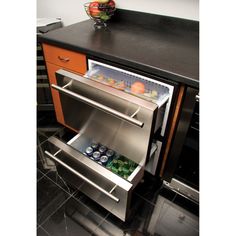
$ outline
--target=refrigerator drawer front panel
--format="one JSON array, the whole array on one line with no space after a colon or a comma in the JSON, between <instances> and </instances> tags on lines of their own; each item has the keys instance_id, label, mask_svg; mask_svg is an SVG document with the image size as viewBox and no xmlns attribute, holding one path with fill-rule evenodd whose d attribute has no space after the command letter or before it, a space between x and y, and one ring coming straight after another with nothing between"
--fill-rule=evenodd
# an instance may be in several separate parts
<instances>
[{"instance_id":1,"label":"refrigerator drawer front panel","mask_svg":"<svg viewBox=\"0 0 236 236\"><path fill-rule=\"evenodd\" d=\"M82 192L116 216L125 221L130 208L130 202L132 191L135 186L141 179L143 175L143 169L139 165L127 180L114 173L110 170L96 162L80 152L77 143L80 142L80 144L85 143L85 138L79 134L66 144L60 140L54 137L50 137L48 141L56 147L58 151L55 154L48 151L45 151L48 157L52 159L57 165L57 169L60 174L64 178L70 183L76 187Z\"/></svg>"}]
</instances>

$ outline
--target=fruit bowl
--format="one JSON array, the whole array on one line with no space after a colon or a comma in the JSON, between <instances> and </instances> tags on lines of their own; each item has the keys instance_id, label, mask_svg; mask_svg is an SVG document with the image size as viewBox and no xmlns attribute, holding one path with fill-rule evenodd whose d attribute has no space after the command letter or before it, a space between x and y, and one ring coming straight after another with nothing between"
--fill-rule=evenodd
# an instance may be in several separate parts
<instances>
[{"instance_id":1,"label":"fruit bowl","mask_svg":"<svg viewBox=\"0 0 236 236\"><path fill-rule=\"evenodd\" d=\"M98 1L89 2L85 3L84 6L86 12L89 17L94 21L94 25L95 29L98 29L107 27L107 25L106 21L109 20L114 13L115 9L115 2L112 0L96 0Z\"/></svg>"}]
</instances>

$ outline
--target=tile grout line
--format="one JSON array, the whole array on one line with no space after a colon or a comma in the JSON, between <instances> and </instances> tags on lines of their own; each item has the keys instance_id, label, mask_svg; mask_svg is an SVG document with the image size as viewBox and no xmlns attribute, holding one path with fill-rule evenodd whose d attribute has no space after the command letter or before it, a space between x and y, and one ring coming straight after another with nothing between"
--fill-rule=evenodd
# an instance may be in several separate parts
<instances>
[{"instance_id":1,"label":"tile grout line","mask_svg":"<svg viewBox=\"0 0 236 236\"><path fill-rule=\"evenodd\" d=\"M56 183L50 178L45 174L44 175L41 179L40 177L40 181L43 177L45 177L58 187L64 192L70 196L65 200L65 201L60 204L58 208L56 208L56 210L52 213L40 224L38 224L38 227L42 226L42 224L44 224L48 218L52 216L65 202L74 196L74 195L77 191L77 190L73 193L72 194L67 192L68 191L66 191L60 186Z\"/></svg>"},{"instance_id":2,"label":"tile grout line","mask_svg":"<svg viewBox=\"0 0 236 236\"><path fill-rule=\"evenodd\" d=\"M45 138L47 139L41 142L41 143L37 145L37 149L38 148L47 141L48 141L48 137Z\"/></svg>"},{"instance_id":3,"label":"tile grout line","mask_svg":"<svg viewBox=\"0 0 236 236\"><path fill-rule=\"evenodd\" d=\"M77 201L77 202L81 204L81 203L85 205L85 207L89 209L89 210L93 212L93 214L94 214L99 217L103 219L101 221L98 225L97 224L95 229L94 229L91 235L95 235L93 233L95 233L98 228L104 223L107 218L107 217L112 213L108 212L105 217L102 218L102 217L98 215L100 214L98 214L91 209L85 204L79 200L79 199L74 197L73 195L72 197L73 199Z\"/></svg>"},{"instance_id":4,"label":"tile grout line","mask_svg":"<svg viewBox=\"0 0 236 236\"><path fill-rule=\"evenodd\" d=\"M47 176L47 174L43 174L45 175L39 179L41 180L44 176L45 177L54 184L58 187L64 192L70 196L58 206L55 211L54 211L40 224L38 224L38 228L41 227L60 207L70 199L72 198L75 199L74 196L77 192L77 190L76 190L72 193L73 194L69 193L59 185L52 180L52 179ZM49 172L50 171L46 172L49 173ZM40 172L42 173L41 170Z\"/></svg>"},{"instance_id":5,"label":"tile grout line","mask_svg":"<svg viewBox=\"0 0 236 236\"><path fill-rule=\"evenodd\" d=\"M148 200L139 194L135 192L133 193L135 194L139 197L141 198L148 203L154 205L152 206L156 206L156 204Z\"/></svg>"},{"instance_id":6,"label":"tile grout line","mask_svg":"<svg viewBox=\"0 0 236 236\"><path fill-rule=\"evenodd\" d=\"M102 220L96 227L93 231L94 234L98 228L103 224L111 213L109 211L107 214ZM109 222L108 221L108 223L109 223Z\"/></svg>"},{"instance_id":7,"label":"tile grout line","mask_svg":"<svg viewBox=\"0 0 236 236\"><path fill-rule=\"evenodd\" d=\"M161 216L160 214L158 221L159 219L159 223L161 221L166 214L168 210L169 209L170 209L171 206L169 205L165 208L167 208L164 212L164 214L163 212ZM174 203L175 198L176 200L177 194L176 192L175 194L171 201L169 200L171 203ZM163 208L164 203L161 207L161 211Z\"/></svg>"},{"instance_id":8,"label":"tile grout line","mask_svg":"<svg viewBox=\"0 0 236 236\"><path fill-rule=\"evenodd\" d=\"M50 236L52 235L48 232L40 225L40 227L39 225L37 229L41 228L48 236Z\"/></svg>"},{"instance_id":9,"label":"tile grout line","mask_svg":"<svg viewBox=\"0 0 236 236\"><path fill-rule=\"evenodd\" d=\"M45 175L51 170L47 170L46 173L42 172L37 166L37 170L43 175Z\"/></svg>"},{"instance_id":10,"label":"tile grout line","mask_svg":"<svg viewBox=\"0 0 236 236\"><path fill-rule=\"evenodd\" d=\"M74 192L73 193L70 193L61 187L60 185L53 181L50 177L47 176L48 173L50 172L47 172L47 174L45 174L45 177L54 183L57 186L72 197L74 193ZM75 192L76 192L76 191Z\"/></svg>"},{"instance_id":11,"label":"tile grout line","mask_svg":"<svg viewBox=\"0 0 236 236\"><path fill-rule=\"evenodd\" d=\"M44 137L45 138L46 138L44 141L40 142L37 146L37 148L47 141L49 137L48 137L44 134L37 130L37 134L38 133ZM38 140L38 137L37 138Z\"/></svg>"},{"instance_id":12,"label":"tile grout line","mask_svg":"<svg viewBox=\"0 0 236 236\"><path fill-rule=\"evenodd\" d=\"M74 192L70 193L70 187L69 189L68 183L63 179L64 178L60 176L56 168L56 173L58 177L59 177L65 186L66 186L67 190L69 190L68 192L70 195L74 195L78 190L76 188Z\"/></svg>"},{"instance_id":13,"label":"tile grout line","mask_svg":"<svg viewBox=\"0 0 236 236\"><path fill-rule=\"evenodd\" d=\"M36 169L42 173L40 174L44 174L43 175L40 179L45 176L49 173L50 169L45 173L44 173L38 168ZM38 181L37 180L37 182L38 182Z\"/></svg>"},{"instance_id":14,"label":"tile grout line","mask_svg":"<svg viewBox=\"0 0 236 236\"><path fill-rule=\"evenodd\" d=\"M39 132L39 134L40 134L46 138L47 139L43 141L37 145L37 148L43 144L47 141L48 141L49 138L55 135L64 129L66 128L62 127L57 129L60 129L56 131L54 131L56 132L49 136L49 137L44 134L37 130L37 132Z\"/></svg>"},{"instance_id":15,"label":"tile grout line","mask_svg":"<svg viewBox=\"0 0 236 236\"><path fill-rule=\"evenodd\" d=\"M94 234L98 228L104 223L107 218L107 217L112 213L108 212L105 217L102 218L102 217L100 216L86 205L78 199L80 199L81 198L77 198L74 196L71 197L79 203L81 203L85 205L85 207L87 207L90 211L94 212L92 213L99 217L103 219L101 221L96 227L93 231ZM79 190L83 185L85 183L82 183L78 189L78 192ZM92 233L91 235L93 235Z\"/></svg>"},{"instance_id":16,"label":"tile grout line","mask_svg":"<svg viewBox=\"0 0 236 236\"><path fill-rule=\"evenodd\" d=\"M79 200L81 198L76 198L73 194L72 198L77 201L77 202L81 204L81 202L84 206L85 205L85 207L89 209L89 210L93 212L93 214L94 214L99 217L103 219L102 220L101 223L99 223L95 229L96 230L98 226L102 225L100 224L103 223L110 213L110 212L107 213L105 217L103 217L103 218L91 209L85 204L83 202ZM78 189L78 192L79 190L83 185L85 183L82 183Z\"/></svg>"},{"instance_id":17,"label":"tile grout line","mask_svg":"<svg viewBox=\"0 0 236 236\"><path fill-rule=\"evenodd\" d=\"M38 180L37 178L37 183L42 179L43 179L45 175L41 176Z\"/></svg>"},{"instance_id":18,"label":"tile grout line","mask_svg":"<svg viewBox=\"0 0 236 236\"><path fill-rule=\"evenodd\" d=\"M47 176L47 172L48 174L50 170L49 170L45 173L44 173L39 169L37 167L37 169L43 176L38 179L37 182L37 183L46 176ZM50 178L50 180L51 180L51 179Z\"/></svg>"},{"instance_id":19,"label":"tile grout line","mask_svg":"<svg viewBox=\"0 0 236 236\"><path fill-rule=\"evenodd\" d=\"M42 223L37 225L39 226L37 227L42 227L42 226L52 215L56 213L58 209L62 207L72 196L69 196L66 200L61 203L56 209L57 210L55 210L47 217L46 218L43 222L42 220Z\"/></svg>"}]
</instances>

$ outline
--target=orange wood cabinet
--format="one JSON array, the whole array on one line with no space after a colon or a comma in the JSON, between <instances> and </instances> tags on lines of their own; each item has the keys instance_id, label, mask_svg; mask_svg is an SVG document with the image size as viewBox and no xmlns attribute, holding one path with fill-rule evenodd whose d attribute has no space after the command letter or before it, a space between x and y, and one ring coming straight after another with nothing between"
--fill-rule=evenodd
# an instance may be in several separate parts
<instances>
[{"instance_id":1,"label":"orange wood cabinet","mask_svg":"<svg viewBox=\"0 0 236 236\"><path fill-rule=\"evenodd\" d=\"M60 69L64 69L73 72L77 74L84 75L87 70L86 57L84 54L82 54L68 50L60 48L46 44L42 44L48 73L48 76L50 84L57 84L55 73L56 71ZM52 88L51 89L52 97L57 120L60 123L66 126L67 126L64 121L64 116L62 110L60 99L59 92Z\"/></svg>"}]
</instances>

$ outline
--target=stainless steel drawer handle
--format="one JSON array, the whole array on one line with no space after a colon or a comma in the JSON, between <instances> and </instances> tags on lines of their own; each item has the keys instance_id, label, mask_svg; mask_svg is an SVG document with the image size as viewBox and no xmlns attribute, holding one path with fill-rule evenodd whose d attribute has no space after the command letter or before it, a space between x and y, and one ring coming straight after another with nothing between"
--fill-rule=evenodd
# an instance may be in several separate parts
<instances>
[{"instance_id":1,"label":"stainless steel drawer handle","mask_svg":"<svg viewBox=\"0 0 236 236\"><path fill-rule=\"evenodd\" d=\"M117 186L115 185L110 192L109 192L105 190L95 183L89 179L72 168L50 153L51 152L45 151L46 154L55 161L60 164L83 180L94 187L98 190L106 195L113 200L118 203L120 200L120 199L111 194Z\"/></svg>"},{"instance_id":2,"label":"stainless steel drawer handle","mask_svg":"<svg viewBox=\"0 0 236 236\"><path fill-rule=\"evenodd\" d=\"M58 56L58 59L63 62L69 62L70 60L70 58Z\"/></svg>"},{"instance_id":3,"label":"stainless steel drawer handle","mask_svg":"<svg viewBox=\"0 0 236 236\"><path fill-rule=\"evenodd\" d=\"M64 88L54 84L51 84L51 87L57 90L74 98L78 100L86 103L90 105L107 113L117 117L121 119L139 127L143 127L144 123L136 119L111 108L95 101L88 98L80 95Z\"/></svg>"}]
</instances>

